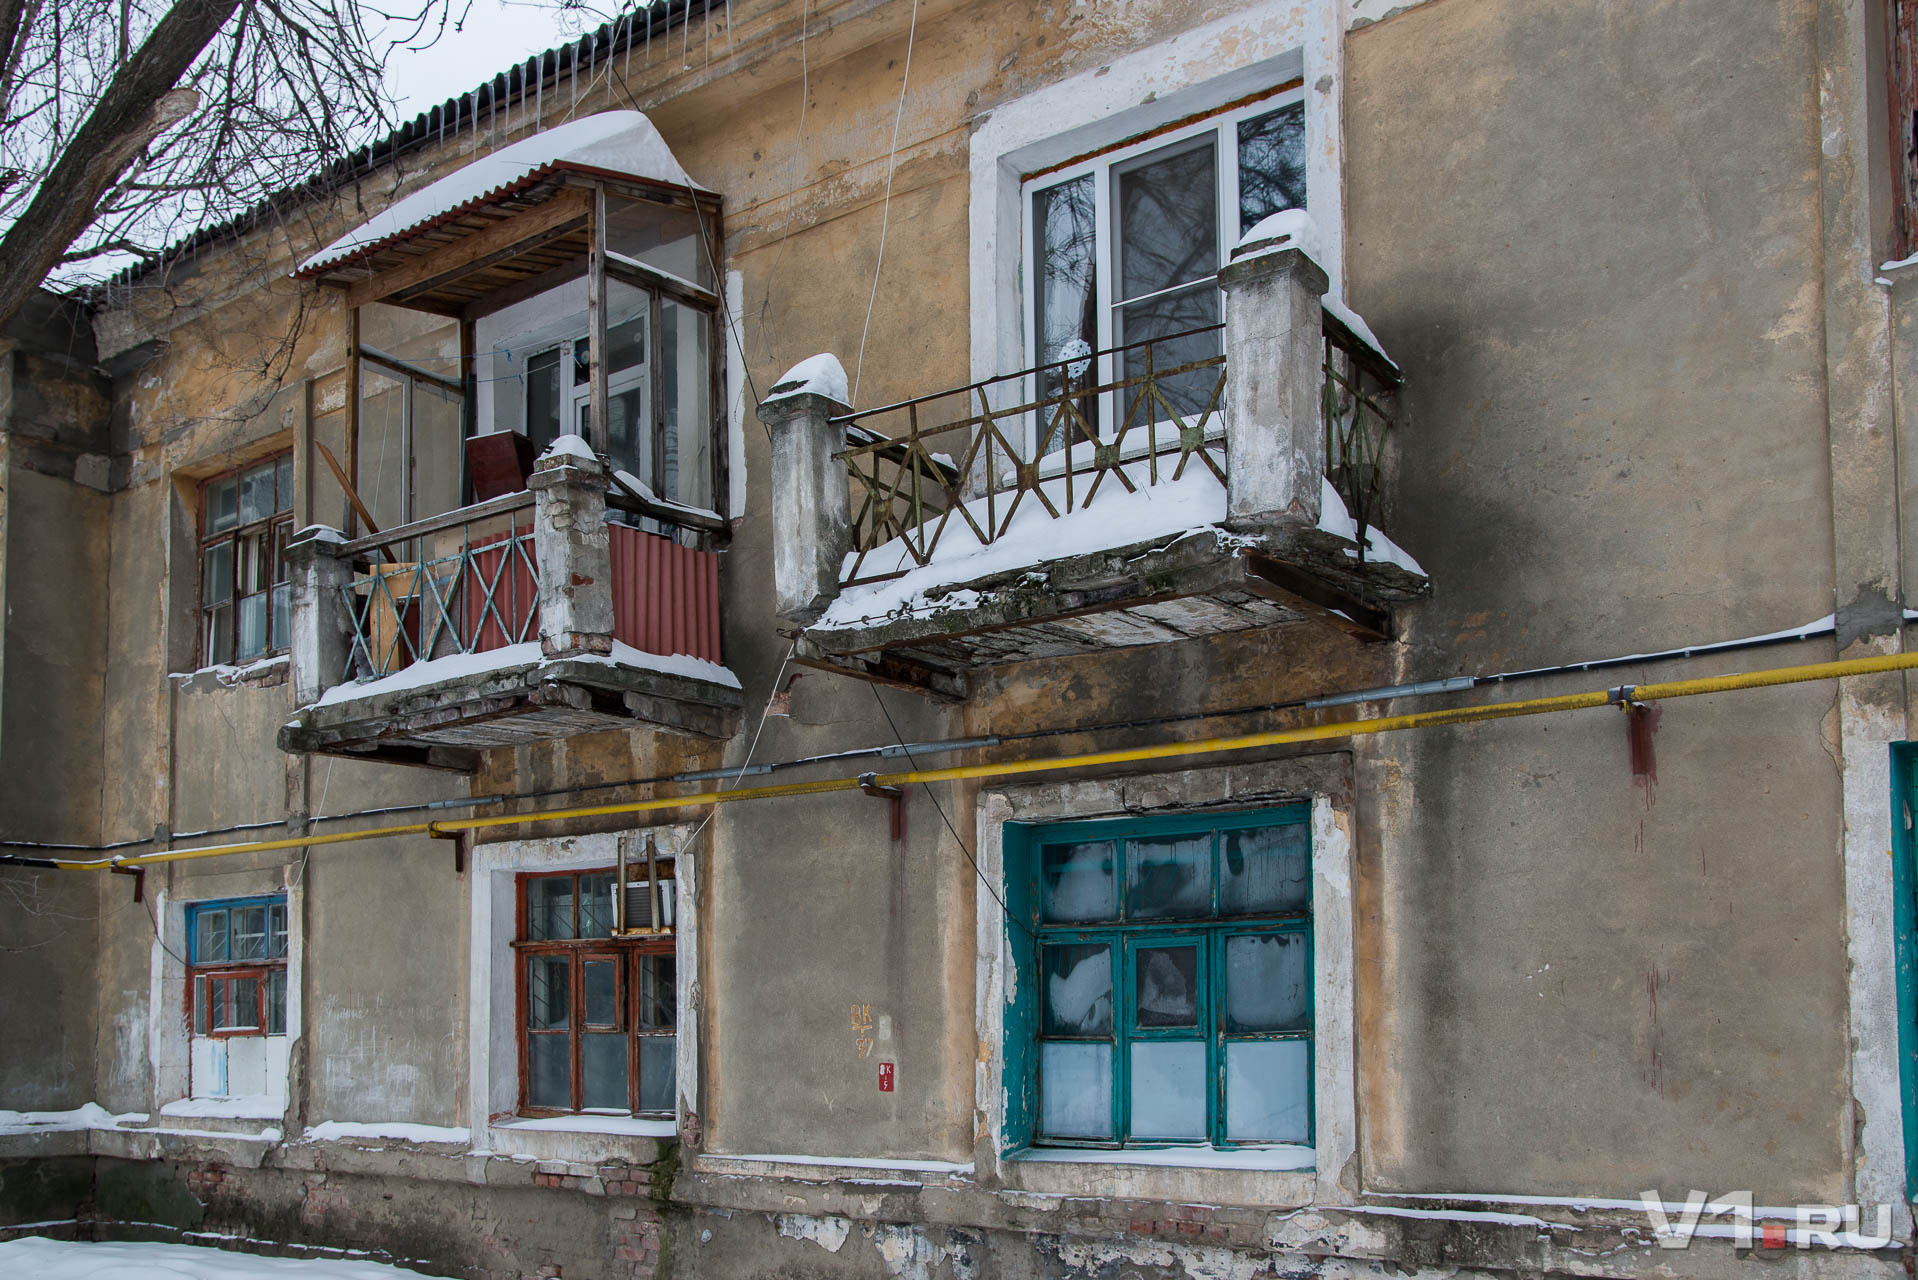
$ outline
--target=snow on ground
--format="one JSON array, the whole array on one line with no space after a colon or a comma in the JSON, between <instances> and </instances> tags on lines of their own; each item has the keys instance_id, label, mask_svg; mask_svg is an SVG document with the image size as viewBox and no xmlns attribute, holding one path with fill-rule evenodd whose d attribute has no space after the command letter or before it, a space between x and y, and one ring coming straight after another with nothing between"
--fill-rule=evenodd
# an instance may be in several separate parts
<instances>
[{"instance_id":1,"label":"snow on ground","mask_svg":"<svg viewBox=\"0 0 1918 1280\"><path fill-rule=\"evenodd\" d=\"M270 1258L201 1246L142 1242L67 1242L31 1236L0 1243L0 1275L48 1280L145 1280L152 1277L174 1277L180 1280L276 1280L282 1276L302 1280L390 1280L426 1274L384 1264L354 1260Z\"/></svg>"},{"instance_id":2,"label":"snow on ground","mask_svg":"<svg viewBox=\"0 0 1918 1280\"><path fill-rule=\"evenodd\" d=\"M95 1102L89 1102L78 1108L62 1111L28 1111L0 1110L0 1135L113 1128L123 1125L142 1124L150 1118L144 1113L111 1114Z\"/></svg>"}]
</instances>

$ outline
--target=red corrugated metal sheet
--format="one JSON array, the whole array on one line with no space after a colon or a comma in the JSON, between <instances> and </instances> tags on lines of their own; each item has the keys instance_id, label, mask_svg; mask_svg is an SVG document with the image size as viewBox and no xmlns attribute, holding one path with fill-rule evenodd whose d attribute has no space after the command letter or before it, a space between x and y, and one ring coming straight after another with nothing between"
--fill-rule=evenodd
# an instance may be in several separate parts
<instances>
[{"instance_id":1,"label":"red corrugated metal sheet","mask_svg":"<svg viewBox=\"0 0 1918 1280\"><path fill-rule=\"evenodd\" d=\"M537 639L537 585L530 564L534 548L528 536L522 533L524 554L514 553L509 564L501 565L509 550L504 544L510 533L474 541L460 593L461 637L472 651L490 650L528 639ZM503 620L513 635L500 625Z\"/></svg>"},{"instance_id":2,"label":"red corrugated metal sheet","mask_svg":"<svg viewBox=\"0 0 1918 1280\"><path fill-rule=\"evenodd\" d=\"M616 639L642 651L665 655L682 654L721 663L717 553L681 547L667 538L620 525L609 525Z\"/></svg>"}]
</instances>

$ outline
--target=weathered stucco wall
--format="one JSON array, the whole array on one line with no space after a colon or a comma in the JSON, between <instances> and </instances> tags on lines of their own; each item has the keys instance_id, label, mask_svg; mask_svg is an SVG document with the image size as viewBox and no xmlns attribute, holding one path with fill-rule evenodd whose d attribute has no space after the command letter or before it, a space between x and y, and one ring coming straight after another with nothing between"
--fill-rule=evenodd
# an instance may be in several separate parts
<instances>
[{"instance_id":1,"label":"weathered stucco wall","mask_svg":"<svg viewBox=\"0 0 1918 1280\"><path fill-rule=\"evenodd\" d=\"M1726 639L1806 623L1833 608L1830 491L1826 477L1814 14L1810 3L1769 6L1731 24L1716 6L1548 6L1449 0L1358 31L1349 40L1346 132L1351 296L1407 370L1396 522L1440 586L1410 631L1409 674L1422 679ZM1383 745L1377 763L1382 847L1368 873L1376 903L1361 1051L1368 1178L1389 1188L1631 1194L1646 1186L1747 1186L1780 1201L1840 1194L1846 1080L1843 893L1832 689L1809 687L1669 705L1657 730L1657 785L1634 785L1616 713L1428 733ZM1834 656L1805 649L1720 660L1713 671ZM1614 683L1699 672L1624 668ZM1524 688L1539 694L1592 685L1590 676Z\"/></svg>"}]
</instances>

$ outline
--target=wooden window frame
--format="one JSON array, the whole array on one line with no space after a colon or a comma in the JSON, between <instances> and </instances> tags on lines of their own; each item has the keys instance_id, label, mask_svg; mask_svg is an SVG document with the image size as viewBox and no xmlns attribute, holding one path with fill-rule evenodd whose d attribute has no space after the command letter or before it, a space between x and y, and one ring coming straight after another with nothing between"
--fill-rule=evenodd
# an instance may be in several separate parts
<instances>
[{"instance_id":1,"label":"wooden window frame","mask_svg":"<svg viewBox=\"0 0 1918 1280\"><path fill-rule=\"evenodd\" d=\"M1918 251L1918 0L1887 0L1885 8L1888 45L1885 59L1891 172L1893 176L1891 258L1901 260Z\"/></svg>"},{"instance_id":2,"label":"wooden window frame","mask_svg":"<svg viewBox=\"0 0 1918 1280\"><path fill-rule=\"evenodd\" d=\"M282 895L265 895L248 898L219 900L188 904L186 923L188 943L185 995L185 1020L191 1038L218 1039L286 1034L284 990L281 999L281 1024L278 1030L271 1029L271 985L274 974L287 974L290 945L287 899ZM228 911L252 906L264 906L268 913L265 934L267 956L243 959L203 961L199 955L199 920L203 912ZM206 1017L202 1023L202 984L210 994L212 982L257 978L255 1026L214 1028L210 1004L205 1006ZM280 955L272 955L271 914L274 907L281 909Z\"/></svg>"},{"instance_id":3,"label":"wooden window frame","mask_svg":"<svg viewBox=\"0 0 1918 1280\"><path fill-rule=\"evenodd\" d=\"M1218 1150L1276 1145L1312 1148L1316 1139L1316 972L1310 887L1310 811L1308 805L1274 809L1142 818L1050 822L1023 828L1024 883L1015 900L1031 904L1030 934L1016 939L1025 952L1021 967L1034 981L1019 986L1044 987L1044 950L1049 946L1091 945L1108 947L1112 986L1111 1028L1104 1036L1049 1033L1044 1026L1044 992L1040 991L1030 1025L1030 1044L1007 1049L1023 1049L1034 1101L1027 1143L1034 1146L1112 1150L1208 1145ZM1234 1141L1226 1137L1225 1057L1230 1044L1292 1040L1305 1043L1306 1123L1304 1140L1252 1139ZM1296 936L1302 940L1307 984L1304 1029L1276 1031L1229 1031L1225 1018L1227 940L1240 936ZM1307 828L1307 899L1304 909L1227 915L1220 912L1222 836L1226 831L1296 825ZM1204 1138L1131 1137L1130 1046L1144 1042L1194 1042L1206 1044L1206 1122ZM1129 919L1125 842L1131 838L1194 835L1210 833L1211 901L1207 915ZM1111 1139L1050 1136L1043 1133L1042 1046L1048 1042L1109 1044L1112 1058ZM1092 922L1049 923L1043 920L1043 849L1048 845L1112 840L1119 918ZM1198 1024L1193 1028L1141 1028L1137 1013L1136 958L1139 949L1188 943L1198 946Z\"/></svg>"},{"instance_id":4,"label":"wooden window frame","mask_svg":"<svg viewBox=\"0 0 1918 1280\"><path fill-rule=\"evenodd\" d=\"M292 533L294 516L292 491L296 486L291 474L292 450L281 450L200 480L197 495L198 504L195 603L197 666L254 662L289 651L289 637L275 634L273 599L276 590L285 589L289 595L289 631L291 582L284 565L284 549ZM240 568L239 548L245 538L264 533L268 576L263 591L251 593L265 598L266 647L243 658L239 656ZM241 524L237 520L240 478L263 468L272 468L275 474L275 509L268 516ZM210 607L206 601L207 563L209 553L221 546L230 547L226 601ZM209 532L212 487L230 479L235 485L236 522L231 528ZM224 656L214 653L210 609L224 609L228 616L228 651ZM283 507L278 492L281 463L287 463L287 493Z\"/></svg>"},{"instance_id":5,"label":"wooden window frame","mask_svg":"<svg viewBox=\"0 0 1918 1280\"><path fill-rule=\"evenodd\" d=\"M676 959L675 935L669 932L608 936L579 937L581 878L616 875L615 865L552 871L527 871L516 874L514 960L518 1114L531 1117L578 1115L621 1115L636 1118L672 1118L673 1108L641 1110L641 1041L652 1038L676 1042L678 1027L676 999L672 1026L645 1028L641 1014L642 973L646 959L664 956ZM627 1050L627 1111L619 1112L584 1106L584 1038L588 1032L623 1032ZM567 1027L563 1030L532 1030L529 1025L528 1008L531 964L541 957L567 958ZM561 1108L535 1105L529 1101L532 1041L535 1036L567 1037L571 1107ZM532 940L528 936L528 887L534 880L568 878L572 881L573 938ZM587 1024L585 1016L585 964L592 961L616 963L618 1022L607 1024ZM662 881L670 880L671 860L662 860Z\"/></svg>"}]
</instances>

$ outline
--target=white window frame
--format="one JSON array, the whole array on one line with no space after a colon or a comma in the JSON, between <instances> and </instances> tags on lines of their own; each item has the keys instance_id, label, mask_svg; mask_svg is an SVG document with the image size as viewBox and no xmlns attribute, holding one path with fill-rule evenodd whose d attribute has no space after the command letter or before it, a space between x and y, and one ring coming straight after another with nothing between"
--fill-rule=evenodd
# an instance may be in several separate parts
<instances>
[{"instance_id":1,"label":"white window frame","mask_svg":"<svg viewBox=\"0 0 1918 1280\"><path fill-rule=\"evenodd\" d=\"M1214 281L1241 237L1238 123L1306 102L1304 85L1296 84L1242 105L1223 109L1176 129L1131 143L1117 145L1075 163L1022 180L1019 192L1021 228L1021 279L1027 283L1021 298L1024 348L1033 367L1046 359L1037 330L1040 271L1034 201L1039 192L1091 175L1094 198L1094 300L1097 360L1094 384L1110 383L1120 375L1117 354L1110 351L1118 340L1115 314L1121 306L1158 295L1122 300L1114 297L1119 247L1115 234L1112 191L1115 174L1145 159L1210 135L1213 140L1216 183L1215 232L1218 250ZM1103 395L1099 423L1100 439L1110 441L1123 410L1118 393ZM1157 431L1128 436L1127 455L1142 454ZM1217 439L1226 434L1222 403L1208 424L1207 439ZM1028 457L1036 442L1037 422L1026 422ZM1036 399L1040 381L1034 374L1025 393ZM1161 292L1189 289L1201 281L1193 281ZM1218 289L1220 318L1223 314L1223 291ZM1313 185L1307 172L1308 209Z\"/></svg>"},{"instance_id":2,"label":"white window frame","mask_svg":"<svg viewBox=\"0 0 1918 1280\"><path fill-rule=\"evenodd\" d=\"M1344 14L1338 0L1311 0L1301 6L1253 6L1153 43L1012 100L995 103L975 120L969 143L969 283L972 378L981 381L1034 366L1027 324L1023 177L1296 79L1304 82L1308 188L1325 267L1336 290L1342 282L1341 100ZM1015 389L1008 387L1000 404L1011 406Z\"/></svg>"},{"instance_id":3,"label":"white window frame","mask_svg":"<svg viewBox=\"0 0 1918 1280\"><path fill-rule=\"evenodd\" d=\"M1355 940L1352 904L1355 813L1349 801L1332 798L1350 792L1349 756L1333 755L1110 779L1018 784L981 792L974 830L980 870L995 892L977 894L975 1018L981 1052L974 1105L986 1122L974 1151L977 1170L1009 1189L1042 1194L1082 1194L1091 1183L1112 1197L1216 1201L1226 1195L1275 1206L1352 1203L1354 1190L1339 1179L1356 1152ZM1274 1148L1272 1167L1203 1149L1180 1153L1051 1147L1001 1156L1006 1141L1005 1008L1019 978L1011 926L998 905L1005 895L1004 833L1007 822L1045 823L1139 816L1136 797L1144 792L1178 797L1181 810L1242 809L1311 802L1314 1019L1313 1146ZM1292 1154L1303 1154L1309 1167L1295 1167Z\"/></svg>"},{"instance_id":4,"label":"white window frame","mask_svg":"<svg viewBox=\"0 0 1918 1280\"><path fill-rule=\"evenodd\" d=\"M633 1139L674 1139L697 1109L700 1011L698 963L697 866L693 838L695 825L650 828L661 857L674 859L676 1023L674 1117L664 1120L583 1112L545 1120L518 1116L519 1062L516 1001L518 956L511 945L518 932L517 879L520 874L612 867L617 861L619 832L479 845L472 854L469 965L469 1124L476 1149L583 1161L629 1154Z\"/></svg>"}]
</instances>

